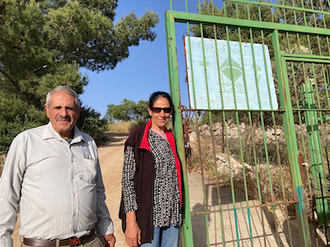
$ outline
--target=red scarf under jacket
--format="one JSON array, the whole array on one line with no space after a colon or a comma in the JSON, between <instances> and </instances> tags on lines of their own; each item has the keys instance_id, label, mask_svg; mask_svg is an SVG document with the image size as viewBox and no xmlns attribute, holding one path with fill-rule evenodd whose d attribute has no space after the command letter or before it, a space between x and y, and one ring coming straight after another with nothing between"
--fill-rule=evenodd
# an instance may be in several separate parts
<instances>
[{"instance_id":1,"label":"red scarf under jacket","mask_svg":"<svg viewBox=\"0 0 330 247\"><path fill-rule=\"evenodd\" d=\"M176 145L174 137L171 131L166 128L165 129L165 133L169 143L172 151L174 155L175 159L177 174L178 182L180 193L180 207L182 207L182 189L181 169L181 164L177 154L176 147ZM150 120L146 125L144 133L141 141L140 148L142 148L146 149L150 152L152 152L149 145L148 141L149 131L145 131L150 129L152 124L152 120Z\"/></svg>"}]
</instances>

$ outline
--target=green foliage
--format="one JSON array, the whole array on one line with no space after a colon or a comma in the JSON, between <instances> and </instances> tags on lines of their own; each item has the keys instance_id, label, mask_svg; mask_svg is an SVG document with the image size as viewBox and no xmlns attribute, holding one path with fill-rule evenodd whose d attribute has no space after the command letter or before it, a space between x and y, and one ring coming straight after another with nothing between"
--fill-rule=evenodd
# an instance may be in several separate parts
<instances>
[{"instance_id":1,"label":"green foliage","mask_svg":"<svg viewBox=\"0 0 330 247\"><path fill-rule=\"evenodd\" d=\"M113 108L113 113L112 111L113 118L117 120L128 121L132 120L134 117L134 112L135 102L124 98L121 102L121 104L119 105L115 105Z\"/></svg>"},{"instance_id":2,"label":"green foliage","mask_svg":"<svg viewBox=\"0 0 330 247\"><path fill-rule=\"evenodd\" d=\"M148 101L146 100L141 100L137 103L131 100L124 98L119 105L110 104L108 107L105 118L110 122L114 122L115 120L120 121L142 120L146 120L149 119L148 106Z\"/></svg>"},{"instance_id":3,"label":"green foliage","mask_svg":"<svg viewBox=\"0 0 330 247\"><path fill-rule=\"evenodd\" d=\"M7 153L8 150L13 139L21 132L25 130L33 128L39 126L34 120L29 119L27 115L22 116L24 117L16 117L13 122L10 122L7 124L5 129L0 130L0 154Z\"/></svg>"},{"instance_id":4,"label":"green foliage","mask_svg":"<svg viewBox=\"0 0 330 247\"><path fill-rule=\"evenodd\" d=\"M28 119L35 121L37 125L42 125L48 121L44 112L44 103L47 92L60 85L65 85L76 91L78 95L82 93L84 88L88 83L88 75L81 75L79 68L84 67L93 71L101 71L115 68L118 63L129 56L128 47L137 46L141 40L153 41L157 36L152 29L159 21L158 15L151 10L147 10L143 16L137 17L134 12L127 13L118 23L113 23L118 0L92 0L72 1L60 0L50 1L44 0L34 1L5 0L0 6L0 113L0 131L4 131L10 124L14 125L26 115ZM103 120L96 120L100 117L90 109L87 109L85 118L79 120L85 123L82 130L86 130L98 140L96 132L103 124ZM92 125L87 127L87 123Z\"/></svg>"},{"instance_id":5,"label":"green foliage","mask_svg":"<svg viewBox=\"0 0 330 247\"><path fill-rule=\"evenodd\" d=\"M150 116L149 117L148 106L148 100L139 100L136 104L133 110L134 112L134 114L137 120L148 120Z\"/></svg>"},{"instance_id":6,"label":"green foliage","mask_svg":"<svg viewBox=\"0 0 330 247\"><path fill-rule=\"evenodd\" d=\"M107 120L103 118L104 119L100 119L101 114L97 112L93 109L89 107L82 107L81 111L80 116L77 122L77 127L82 131L87 133L92 136L96 143L98 145L105 141L104 131L106 130L107 126Z\"/></svg>"},{"instance_id":7,"label":"green foliage","mask_svg":"<svg viewBox=\"0 0 330 247\"><path fill-rule=\"evenodd\" d=\"M105 116L105 120L106 118L108 122L113 123L115 120L113 116L113 110L115 106L114 104L107 105L108 108L107 108Z\"/></svg>"}]
</instances>

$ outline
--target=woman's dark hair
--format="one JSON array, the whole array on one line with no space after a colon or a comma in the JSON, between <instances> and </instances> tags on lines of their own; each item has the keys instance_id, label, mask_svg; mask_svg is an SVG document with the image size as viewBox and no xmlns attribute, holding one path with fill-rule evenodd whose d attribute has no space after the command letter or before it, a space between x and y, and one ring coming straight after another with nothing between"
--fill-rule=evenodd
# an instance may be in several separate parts
<instances>
[{"instance_id":1,"label":"woman's dark hair","mask_svg":"<svg viewBox=\"0 0 330 247\"><path fill-rule=\"evenodd\" d=\"M154 103L159 97L163 97L167 99L169 103L171 108L173 108L173 102L171 97L168 93L160 91L159 91L152 93L149 99L149 108L152 108Z\"/></svg>"}]
</instances>

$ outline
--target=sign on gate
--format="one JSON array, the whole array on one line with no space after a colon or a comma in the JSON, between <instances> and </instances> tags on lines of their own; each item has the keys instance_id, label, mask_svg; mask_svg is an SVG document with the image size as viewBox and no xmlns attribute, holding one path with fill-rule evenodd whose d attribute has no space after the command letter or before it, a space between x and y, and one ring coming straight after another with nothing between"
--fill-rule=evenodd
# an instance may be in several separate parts
<instances>
[{"instance_id":1,"label":"sign on gate","mask_svg":"<svg viewBox=\"0 0 330 247\"><path fill-rule=\"evenodd\" d=\"M278 108L269 54L267 46L262 44L255 44L232 41L220 40L216 41L213 39L185 36L185 47L188 81L191 107L197 109L230 109L253 110L277 110Z\"/></svg>"}]
</instances>

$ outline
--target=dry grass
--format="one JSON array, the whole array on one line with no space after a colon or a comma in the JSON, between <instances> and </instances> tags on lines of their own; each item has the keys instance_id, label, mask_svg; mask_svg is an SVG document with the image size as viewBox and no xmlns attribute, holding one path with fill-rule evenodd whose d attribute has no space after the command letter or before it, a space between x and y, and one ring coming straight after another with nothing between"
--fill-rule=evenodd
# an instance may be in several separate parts
<instances>
[{"instance_id":1,"label":"dry grass","mask_svg":"<svg viewBox=\"0 0 330 247\"><path fill-rule=\"evenodd\" d=\"M132 123L134 122L128 121L119 121L121 122L113 123L109 123L107 130L107 131L117 133L129 133L131 129Z\"/></svg>"},{"instance_id":2,"label":"dry grass","mask_svg":"<svg viewBox=\"0 0 330 247\"><path fill-rule=\"evenodd\" d=\"M138 120L136 121L122 121L115 123L109 123L107 129L108 132L117 133L129 133L136 127L146 124L149 120ZM171 129L173 128L171 119L166 125L167 129Z\"/></svg>"}]
</instances>

